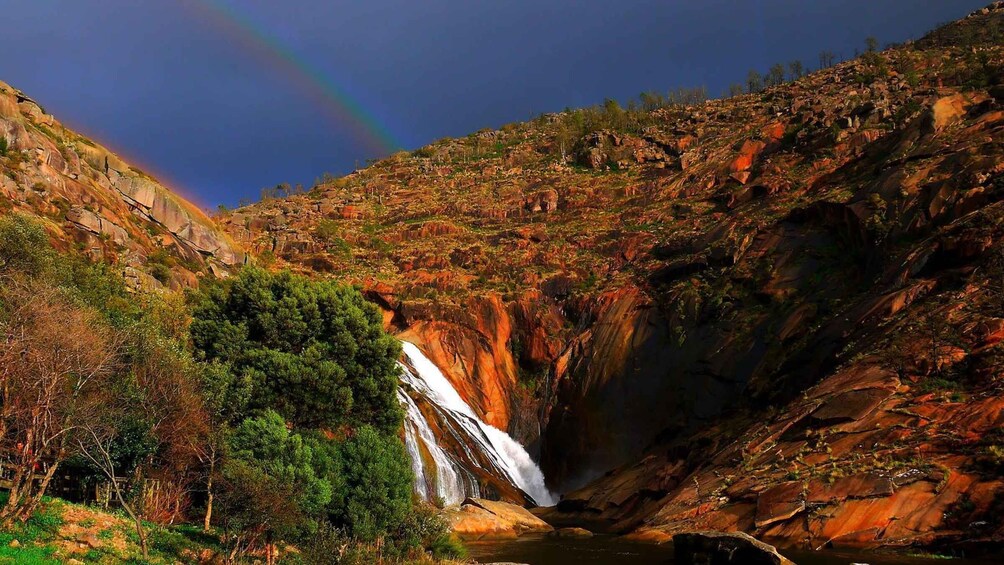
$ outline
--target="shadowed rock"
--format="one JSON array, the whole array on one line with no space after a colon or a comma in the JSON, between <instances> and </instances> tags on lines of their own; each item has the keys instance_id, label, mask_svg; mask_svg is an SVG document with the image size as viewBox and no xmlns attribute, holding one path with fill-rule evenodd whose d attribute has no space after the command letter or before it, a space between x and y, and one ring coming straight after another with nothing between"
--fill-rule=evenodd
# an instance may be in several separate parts
<instances>
[{"instance_id":1,"label":"shadowed rock","mask_svg":"<svg viewBox=\"0 0 1004 565\"><path fill-rule=\"evenodd\" d=\"M676 563L683 565L795 565L791 561L779 554L775 548L741 532L724 533L718 532L693 532L673 535L673 540Z\"/></svg>"}]
</instances>

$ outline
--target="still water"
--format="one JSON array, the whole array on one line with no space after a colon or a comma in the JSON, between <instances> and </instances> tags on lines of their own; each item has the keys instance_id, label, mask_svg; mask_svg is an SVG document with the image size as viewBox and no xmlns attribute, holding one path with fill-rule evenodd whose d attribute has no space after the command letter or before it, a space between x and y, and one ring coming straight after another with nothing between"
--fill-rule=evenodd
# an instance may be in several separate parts
<instances>
[{"instance_id":1,"label":"still water","mask_svg":"<svg viewBox=\"0 0 1004 565\"><path fill-rule=\"evenodd\" d=\"M593 564L616 565L649 565L673 563L671 547L629 542L615 537L598 535L588 539L551 538L540 536L526 536L513 540L465 542L471 557L481 563L504 562L526 563L532 565L586 565ZM873 553L811 552L782 549L782 553L799 565L849 565L853 563L866 563L870 565L1000 565L1004 560L936 559Z\"/></svg>"}]
</instances>

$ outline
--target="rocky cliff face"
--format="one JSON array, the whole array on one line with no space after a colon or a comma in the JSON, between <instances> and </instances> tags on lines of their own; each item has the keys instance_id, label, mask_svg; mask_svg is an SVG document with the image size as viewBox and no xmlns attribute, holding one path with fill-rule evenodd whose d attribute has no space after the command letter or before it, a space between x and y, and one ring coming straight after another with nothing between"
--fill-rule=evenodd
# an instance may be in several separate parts
<instances>
[{"instance_id":1,"label":"rocky cliff face","mask_svg":"<svg viewBox=\"0 0 1004 565\"><path fill-rule=\"evenodd\" d=\"M811 545L891 545L1003 540L1004 468L1002 345L1004 310L1004 11L999 3L911 44L865 56L758 93L643 112L567 113L434 144L316 187L307 195L258 203L221 219L233 237L269 261L357 282L385 310L388 325L422 347L486 421L508 430L537 453L549 482L567 496L548 516L660 540L683 528L739 529L791 543Z\"/></svg>"},{"instance_id":2,"label":"rocky cliff face","mask_svg":"<svg viewBox=\"0 0 1004 565\"><path fill-rule=\"evenodd\" d=\"M148 175L124 162L112 152L66 128L28 96L6 84L0 83L0 196L0 209L30 213L42 219L59 246L73 245L93 257L121 264L137 282L154 286L167 285L176 287L194 284L196 273L212 270L219 273L243 261L243 255L228 236L195 206L169 191Z\"/></svg>"}]
</instances>

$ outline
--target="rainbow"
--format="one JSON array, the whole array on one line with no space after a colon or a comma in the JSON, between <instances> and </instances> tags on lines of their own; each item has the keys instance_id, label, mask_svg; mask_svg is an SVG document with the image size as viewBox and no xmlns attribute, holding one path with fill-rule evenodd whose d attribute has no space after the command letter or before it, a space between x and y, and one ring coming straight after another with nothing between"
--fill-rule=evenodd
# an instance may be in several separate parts
<instances>
[{"instance_id":1,"label":"rainbow","mask_svg":"<svg viewBox=\"0 0 1004 565\"><path fill-rule=\"evenodd\" d=\"M239 42L260 59L284 75L314 101L320 110L341 127L348 127L359 140L365 143L368 149L377 153L376 157L382 157L392 153L404 146L373 114L321 71L298 56L260 26L221 0L186 0L183 4L193 7L195 11Z\"/></svg>"}]
</instances>

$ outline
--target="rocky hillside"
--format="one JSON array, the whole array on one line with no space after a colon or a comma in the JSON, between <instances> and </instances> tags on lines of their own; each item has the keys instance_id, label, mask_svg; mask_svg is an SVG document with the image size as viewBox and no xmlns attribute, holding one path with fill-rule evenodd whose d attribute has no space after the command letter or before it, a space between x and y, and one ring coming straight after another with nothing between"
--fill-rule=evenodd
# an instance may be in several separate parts
<instances>
[{"instance_id":1,"label":"rocky hillside","mask_svg":"<svg viewBox=\"0 0 1004 565\"><path fill-rule=\"evenodd\" d=\"M804 545L893 545L1004 541L1004 379L1001 362L1004 316L1004 10L1000 2L911 44L876 52L755 93L692 105L655 103L651 109L604 108L564 112L399 154L299 196L265 201L219 218L231 235L266 261L355 282L385 309L388 324L434 359L484 418L530 445L552 486L567 494L549 517L660 539L682 528L736 529Z\"/></svg>"},{"instance_id":2,"label":"rocky hillside","mask_svg":"<svg viewBox=\"0 0 1004 565\"><path fill-rule=\"evenodd\" d=\"M0 211L16 210L42 218L55 242L62 247L73 245L93 258L120 264L136 281L153 286L189 286L195 283L196 274L209 271L224 272L228 266L243 263L243 255L228 236L217 229L213 222L195 206L162 186L154 179L126 163L109 150L66 128L24 93L0 81Z\"/></svg>"}]
</instances>

